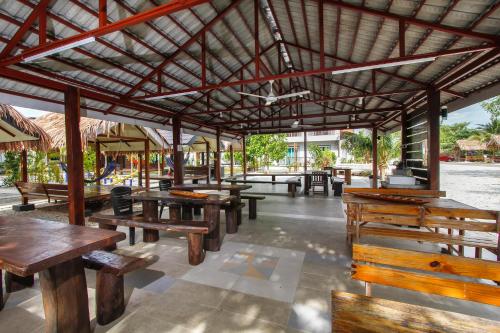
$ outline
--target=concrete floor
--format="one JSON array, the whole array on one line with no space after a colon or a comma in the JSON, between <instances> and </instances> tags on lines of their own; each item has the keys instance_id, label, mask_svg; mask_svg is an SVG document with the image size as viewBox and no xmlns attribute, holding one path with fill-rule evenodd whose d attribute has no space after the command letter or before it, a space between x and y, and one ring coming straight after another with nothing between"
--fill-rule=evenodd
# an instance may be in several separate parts
<instances>
[{"instance_id":1,"label":"concrete floor","mask_svg":"<svg viewBox=\"0 0 500 333\"><path fill-rule=\"evenodd\" d=\"M162 233L159 242L152 244L139 242L131 248L126 240L120 243L118 252L150 258L154 263L146 268L126 275L126 288L127 306L126 313L116 321L104 327L95 324L94 296L95 271L86 272L94 332L265 332L330 332L330 291L335 290L363 294L363 284L350 278L351 253L345 239L345 222L341 200L335 197L318 195L293 198L277 195L271 195L258 203L258 220L248 221L247 207L244 209L243 222L237 234L225 235L221 251L208 253L204 263L195 267L188 265L186 240L180 235ZM42 332L44 322L43 305L37 283L34 288L9 295L4 310L0 312L0 332ZM500 318L500 308L380 286L373 286L373 296L422 305L494 319ZM438 246L409 242L383 241L366 238L363 242L422 250L439 251ZM142 241L142 234L138 232L137 239Z\"/></svg>"}]
</instances>

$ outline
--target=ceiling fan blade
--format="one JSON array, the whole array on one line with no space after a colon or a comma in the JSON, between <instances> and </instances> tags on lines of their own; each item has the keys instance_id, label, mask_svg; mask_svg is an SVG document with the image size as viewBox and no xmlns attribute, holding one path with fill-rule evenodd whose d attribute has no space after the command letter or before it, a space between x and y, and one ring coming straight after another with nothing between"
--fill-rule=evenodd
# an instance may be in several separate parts
<instances>
[{"instance_id":1,"label":"ceiling fan blade","mask_svg":"<svg viewBox=\"0 0 500 333\"><path fill-rule=\"evenodd\" d=\"M276 98L280 99L289 98L297 96L304 96L302 95L310 94L310 91L308 90L304 91L295 93L288 94L277 96Z\"/></svg>"},{"instance_id":2,"label":"ceiling fan blade","mask_svg":"<svg viewBox=\"0 0 500 333\"><path fill-rule=\"evenodd\" d=\"M267 99L267 97L266 96L262 96L248 93L240 92L238 92L238 94L245 95L249 96L263 99Z\"/></svg>"}]
</instances>

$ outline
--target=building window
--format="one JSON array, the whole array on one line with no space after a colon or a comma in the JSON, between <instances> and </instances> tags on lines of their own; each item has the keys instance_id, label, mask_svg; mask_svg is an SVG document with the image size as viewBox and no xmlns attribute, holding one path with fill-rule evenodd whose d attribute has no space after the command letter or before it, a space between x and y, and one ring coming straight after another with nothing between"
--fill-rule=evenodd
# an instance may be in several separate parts
<instances>
[{"instance_id":1,"label":"building window","mask_svg":"<svg viewBox=\"0 0 500 333\"><path fill-rule=\"evenodd\" d=\"M329 150L331 150L331 146L329 145L319 145L319 148L324 151Z\"/></svg>"}]
</instances>

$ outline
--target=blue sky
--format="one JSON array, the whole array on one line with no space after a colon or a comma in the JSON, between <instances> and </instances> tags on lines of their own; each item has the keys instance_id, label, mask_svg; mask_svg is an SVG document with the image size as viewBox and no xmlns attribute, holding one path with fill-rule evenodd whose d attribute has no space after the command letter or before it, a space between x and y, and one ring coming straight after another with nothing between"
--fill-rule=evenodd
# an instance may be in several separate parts
<instances>
[{"instance_id":1,"label":"blue sky","mask_svg":"<svg viewBox=\"0 0 500 333\"><path fill-rule=\"evenodd\" d=\"M442 124L451 125L460 122L470 122L472 127L477 127L477 125L484 124L489 121L489 116L487 112L480 106L480 103L478 103L454 112L450 113L447 120L443 121ZM48 112L38 110L19 107L14 107L24 115L28 117L37 117Z\"/></svg>"}]
</instances>

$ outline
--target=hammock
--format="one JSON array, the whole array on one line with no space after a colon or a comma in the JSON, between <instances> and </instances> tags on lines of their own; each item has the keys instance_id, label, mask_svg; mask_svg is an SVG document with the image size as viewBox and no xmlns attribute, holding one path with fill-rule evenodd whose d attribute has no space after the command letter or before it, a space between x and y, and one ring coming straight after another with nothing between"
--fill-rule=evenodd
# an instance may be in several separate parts
<instances>
[{"instance_id":1,"label":"hammock","mask_svg":"<svg viewBox=\"0 0 500 333\"><path fill-rule=\"evenodd\" d=\"M114 171L116 167L116 163L112 161L111 160L106 166L103 171L103 172L100 176L93 179L84 179L84 182L88 184L93 183L94 183L107 177ZM60 162L61 167L64 172L68 173L67 164Z\"/></svg>"},{"instance_id":2,"label":"hammock","mask_svg":"<svg viewBox=\"0 0 500 333\"><path fill-rule=\"evenodd\" d=\"M174 164L173 160L169 157L166 157L166 161L169 168L174 169ZM190 155L188 152L187 155L184 159L183 164L184 165L186 165L187 161L188 162Z\"/></svg>"}]
</instances>

